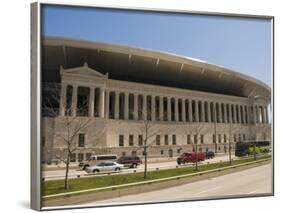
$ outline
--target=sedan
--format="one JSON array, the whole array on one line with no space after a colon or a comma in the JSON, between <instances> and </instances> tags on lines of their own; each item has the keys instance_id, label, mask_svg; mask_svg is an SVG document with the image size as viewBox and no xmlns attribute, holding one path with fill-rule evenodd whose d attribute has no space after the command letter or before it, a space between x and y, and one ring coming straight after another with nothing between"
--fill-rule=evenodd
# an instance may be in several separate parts
<instances>
[{"instance_id":1,"label":"sedan","mask_svg":"<svg viewBox=\"0 0 281 213\"><path fill-rule=\"evenodd\" d=\"M124 167L124 165L114 162L108 161L110 162L103 162L98 164L94 166L87 167L86 170L87 173L93 173L95 174L101 172L120 172Z\"/></svg>"}]
</instances>

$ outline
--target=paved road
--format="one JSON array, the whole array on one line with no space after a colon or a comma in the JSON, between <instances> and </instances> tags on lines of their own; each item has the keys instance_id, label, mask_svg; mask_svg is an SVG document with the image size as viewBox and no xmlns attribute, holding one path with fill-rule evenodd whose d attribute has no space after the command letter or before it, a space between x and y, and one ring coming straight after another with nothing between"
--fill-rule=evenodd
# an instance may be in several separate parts
<instances>
[{"instance_id":1,"label":"paved road","mask_svg":"<svg viewBox=\"0 0 281 213\"><path fill-rule=\"evenodd\" d=\"M247 195L262 193L271 193L271 164L265 165L242 171L221 176L192 183L187 184L175 187L134 195L125 196L118 198L111 199L89 203L85 205L109 204L137 202L167 201L168 200L183 200L203 198L210 197L220 197L232 195Z\"/></svg>"},{"instance_id":2,"label":"paved road","mask_svg":"<svg viewBox=\"0 0 281 213\"><path fill-rule=\"evenodd\" d=\"M148 170L151 171L156 170L156 168L163 169L173 168L177 167L176 158L172 161L166 162L148 163ZM52 180L63 179L65 174L65 170L61 170L45 171L43 172L42 176L47 180ZM70 169L69 172L69 176L75 178L78 176L76 175L81 175L81 177L89 177L89 175L84 171L80 169ZM117 174L132 173L136 170L136 172L143 172L144 170L144 163L137 168L137 169L132 169L126 168L122 171L119 173L114 173ZM224 155L222 156L218 156L213 159L206 160L202 163L208 163L208 162L213 163L223 161L227 161L228 159L228 155ZM185 164L187 165L182 165L185 166L192 166L192 164ZM233 159L236 159L235 155L234 157L233 155ZM96 175L100 177L100 174Z\"/></svg>"}]
</instances>

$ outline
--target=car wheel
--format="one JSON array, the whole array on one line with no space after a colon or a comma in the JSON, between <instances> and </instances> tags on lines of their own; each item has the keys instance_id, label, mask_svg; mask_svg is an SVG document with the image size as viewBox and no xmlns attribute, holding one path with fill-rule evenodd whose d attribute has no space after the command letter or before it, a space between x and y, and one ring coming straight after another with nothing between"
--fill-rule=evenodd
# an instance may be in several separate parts
<instances>
[{"instance_id":1,"label":"car wheel","mask_svg":"<svg viewBox=\"0 0 281 213\"><path fill-rule=\"evenodd\" d=\"M132 164L132 168L137 168L137 164Z\"/></svg>"},{"instance_id":2,"label":"car wheel","mask_svg":"<svg viewBox=\"0 0 281 213\"><path fill-rule=\"evenodd\" d=\"M116 172L120 172L121 169L118 167L116 168L115 169Z\"/></svg>"},{"instance_id":3,"label":"car wheel","mask_svg":"<svg viewBox=\"0 0 281 213\"><path fill-rule=\"evenodd\" d=\"M83 165L83 170L84 170L88 169L86 168L89 167L89 165L85 165L84 167Z\"/></svg>"},{"instance_id":4,"label":"car wheel","mask_svg":"<svg viewBox=\"0 0 281 213\"><path fill-rule=\"evenodd\" d=\"M92 173L96 174L100 171L96 169L92 171L94 172Z\"/></svg>"}]
</instances>

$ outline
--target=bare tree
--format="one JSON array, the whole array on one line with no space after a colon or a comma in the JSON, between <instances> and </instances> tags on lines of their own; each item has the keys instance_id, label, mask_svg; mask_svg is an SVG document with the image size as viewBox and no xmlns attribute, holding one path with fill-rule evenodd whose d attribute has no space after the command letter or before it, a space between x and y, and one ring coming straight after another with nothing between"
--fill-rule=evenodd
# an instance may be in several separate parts
<instances>
[{"instance_id":1,"label":"bare tree","mask_svg":"<svg viewBox=\"0 0 281 213\"><path fill-rule=\"evenodd\" d=\"M231 154L232 150L232 145L231 147L232 140L232 136L235 131L235 129L233 125L231 124L233 123L229 123L229 137L228 144L229 160L229 164L232 165L232 152Z\"/></svg>"},{"instance_id":2,"label":"bare tree","mask_svg":"<svg viewBox=\"0 0 281 213\"><path fill-rule=\"evenodd\" d=\"M68 176L69 172L69 167L71 159L72 154L76 152L80 147L78 142L78 138L80 133L86 131L89 126L93 120L92 118L85 114L85 110L88 106L88 100L83 101L76 110L77 115L83 114L84 116L73 116L73 106L69 107L65 106L65 111L63 116L59 116L59 111L56 106L64 103L60 103L59 89L59 85L47 85L47 87L51 86L54 89L46 88L44 89L51 91L45 99L43 103L43 110L45 115L49 117L57 118L60 126L60 130L55 133L62 143L61 144L61 148L54 153L53 150L46 150L66 165L65 168L64 189L67 190L69 189L69 180ZM98 135L102 135L103 131L99 131Z\"/></svg>"},{"instance_id":3,"label":"bare tree","mask_svg":"<svg viewBox=\"0 0 281 213\"><path fill-rule=\"evenodd\" d=\"M197 172L198 170L198 143L200 140L201 134L203 134L204 130L204 123L200 122L194 122L192 123L187 123L186 130L186 131L188 134L192 134L194 138L193 148L196 154L195 169Z\"/></svg>"},{"instance_id":4,"label":"bare tree","mask_svg":"<svg viewBox=\"0 0 281 213\"><path fill-rule=\"evenodd\" d=\"M145 180L148 176L148 171L147 166L148 162L148 151L151 146L156 144L156 138L158 134L161 137L159 138L163 137L161 133L162 133L158 126L157 126L153 120L154 120L152 110L152 106L148 111L147 107L148 105L144 108L142 102L142 105L139 101L139 104L137 108L138 116L140 123L138 131L143 137L142 145L141 145L135 150L141 149L143 150L144 160L144 174L143 176Z\"/></svg>"}]
</instances>

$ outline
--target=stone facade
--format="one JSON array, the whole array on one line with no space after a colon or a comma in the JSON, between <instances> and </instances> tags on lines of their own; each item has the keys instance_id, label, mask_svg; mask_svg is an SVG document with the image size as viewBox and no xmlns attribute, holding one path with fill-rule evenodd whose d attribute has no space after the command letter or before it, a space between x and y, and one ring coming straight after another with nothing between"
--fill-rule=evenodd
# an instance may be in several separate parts
<instances>
[{"instance_id":1,"label":"stone facade","mask_svg":"<svg viewBox=\"0 0 281 213\"><path fill-rule=\"evenodd\" d=\"M146 84L122 81L110 79L108 75L104 75L88 67L86 63L81 67L66 69L61 68L61 82L59 112L59 117L43 117L43 128L42 132L44 144L43 146L44 160L48 160L57 152L65 148L61 135L65 134L65 122L68 117L74 118L74 123L88 122L87 128L82 129L74 140L81 143L71 161L77 161L89 157L91 153L102 154L112 153L119 155L143 154L143 144L145 137L149 136L147 143L151 145L148 150L150 156L157 157L171 157L176 156L185 151L193 151L197 140L198 149L203 151L208 150L219 152L227 152L229 140L234 148L237 141L258 140L271 140L271 124L269 123L268 104L264 99L258 99L232 96Z\"/></svg>"}]
</instances>

